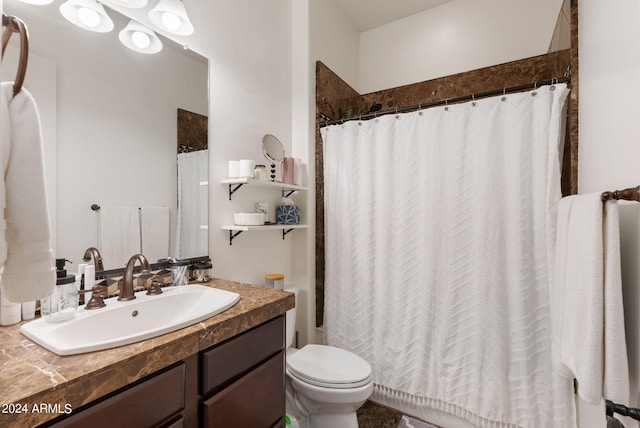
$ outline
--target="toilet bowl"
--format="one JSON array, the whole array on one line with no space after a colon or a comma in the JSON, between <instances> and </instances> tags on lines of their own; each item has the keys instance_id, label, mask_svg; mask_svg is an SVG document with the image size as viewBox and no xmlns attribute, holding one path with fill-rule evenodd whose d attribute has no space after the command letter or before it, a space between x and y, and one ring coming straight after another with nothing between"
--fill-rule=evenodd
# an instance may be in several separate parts
<instances>
[{"instance_id":1,"label":"toilet bowl","mask_svg":"<svg viewBox=\"0 0 640 428\"><path fill-rule=\"evenodd\" d=\"M346 350L327 345L309 344L298 350L292 347L295 330L295 308L287 311L286 318L287 350L286 357L287 411L306 421L309 428L358 428L356 410L366 401L373 391L373 385L370 365L362 358ZM297 295L297 289L288 289Z\"/></svg>"}]
</instances>

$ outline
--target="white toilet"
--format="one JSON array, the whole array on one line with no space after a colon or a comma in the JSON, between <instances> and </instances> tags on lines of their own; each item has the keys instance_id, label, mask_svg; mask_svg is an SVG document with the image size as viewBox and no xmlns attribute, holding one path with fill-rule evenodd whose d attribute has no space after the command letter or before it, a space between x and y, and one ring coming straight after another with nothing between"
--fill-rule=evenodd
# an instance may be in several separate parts
<instances>
[{"instance_id":1,"label":"white toilet","mask_svg":"<svg viewBox=\"0 0 640 428\"><path fill-rule=\"evenodd\" d=\"M288 311L286 315L286 334L287 346L286 357L287 411L300 418L307 420L309 428L358 428L356 411L367 399L373 391L372 373L370 365L363 359L349 351L326 345L309 344L298 350L292 347L295 331L296 308ZM297 301L298 289L285 290L295 293Z\"/></svg>"}]
</instances>

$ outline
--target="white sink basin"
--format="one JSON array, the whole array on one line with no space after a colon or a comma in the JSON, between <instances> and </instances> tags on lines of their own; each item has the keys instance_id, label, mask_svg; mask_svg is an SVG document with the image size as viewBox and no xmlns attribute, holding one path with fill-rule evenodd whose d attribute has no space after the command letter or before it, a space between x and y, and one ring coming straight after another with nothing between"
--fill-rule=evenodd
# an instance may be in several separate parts
<instances>
[{"instance_id":1,"label":"white sink basin","mask_svg":"<svg viewBox=\"0 0 640 428\"><path fill-rule=\"evenodd\" d=\"M49 350L59 355L71 355L102 350L133 343L154 337L195 324L230 308L239 301L240 296L236 293L200 285L187 285L163 288L163 294L147 296L145 291L137 292L135 300L120 302L114 298L105 300L107 307L93 310L78 309L74 317L69 320L58 323L50 323L41 318L22 325L20 330L25 336Z\"/></svg>"}]
</instances>

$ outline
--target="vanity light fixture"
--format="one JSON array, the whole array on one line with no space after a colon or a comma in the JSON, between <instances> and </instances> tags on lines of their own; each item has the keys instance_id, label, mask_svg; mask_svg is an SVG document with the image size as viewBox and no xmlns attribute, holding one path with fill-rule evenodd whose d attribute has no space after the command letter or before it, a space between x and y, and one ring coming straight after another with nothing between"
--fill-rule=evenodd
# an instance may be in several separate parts
<instances>
[{"instance_id":1,"label":"vanity light fixture","mask_svg":"<svg viewBox=\"0 0 640 428\"><path fill-rule=\"evenodd\" d=\"M75 25L87 30L98 32L107 32L112 31L115 25L104 9L103 5L94 0L68 0L60 6L60 12L66 19Z\"/></svg>"},{"instance_id":2,"label":"vanity light fixture","mask_svg":"<svg viewBox=\"0 0 640 428\"><path fill-rule=\"evenodd\" d=\"M146 0L111 0L111 2L128 8L135 9L142 8L146 6L148 1Z\"/></svg>"},{"instance_id":3,"label":"vanity light fixture","mask_svg":"<svg viewBox=\"0 0 640 428\"><path fill-rule=\"evenodd\" d=\"M129 48L139 53L152 54L159 52L163 47L162 43L155 33L149 28L138 22L131 20L128 24L119 34L119 38L122 43Z\"/></svg>"},{"instance_id":4,"label":"vanity light fixture","mask_svg":"<svg viewBox=\"0 0 640 428\"><path fill-rule=\"evenodd\" d=\"M189 35L194 32L194 28L187 14L186 9L181 0L160 0L156 6L148 12L149 18L153 24L166 31L176 35Z\"/></svg>"}]
</instances>

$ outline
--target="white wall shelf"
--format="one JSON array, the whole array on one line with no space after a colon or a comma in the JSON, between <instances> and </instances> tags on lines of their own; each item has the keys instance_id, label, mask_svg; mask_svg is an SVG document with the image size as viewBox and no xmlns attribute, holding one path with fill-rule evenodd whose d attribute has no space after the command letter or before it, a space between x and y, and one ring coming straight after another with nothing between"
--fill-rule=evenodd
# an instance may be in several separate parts
<instances>
[{"instance_id":1,"label":"white wall shelf","mask_svg":"<svg viewBox=\"0 0 640 428\"><path fill-rule=\"evenodd\" d=\"M229 231L229 245L232 245L233 239L243 232L252 231L275 230L282 230L282 239L285 239L286 235L295 229L308 228L308 225L300 224L295 225L277 224L266 224L268 225L256 226L228 225L223 225L221 229Z\"/></svg>"},{"instance_id":2,"label":"white wall shelf","mask_svg":"<svg viewBox=\"0 0 640 428\"><path fill-rule=\"evenodd\" d=\"M282 192L283 196L288 196L297 191L308 190L308 187L306 187L288 184L277 181L258 180L253 178L244 178L224 179L220 182L224 185L228 185L229 200L232 200L232 195L240 188L245 185L283 191Z\"/></svg>"},{"instance_id":3,"label":"white wall shelf","mask_svg":"<svg viewBox=\"0 0 640 428\"><path fill-rule=\"evenodd\" d=\"M244 177L240 178L225 179L221 180L222 184L228 186L228 190L229 200L232 200L232 195L240 188L245 185L254 187L281 191L283 197L288 197L293 193L299 191L307 191L308 187L293 185L277 181L258 180L253 178ZM239 235L244 232L252 231L275 230L282 230L282 239L285 239L286 235L295 229L308 228L308 225L302 224L291 225L279 224L265 224L267 225L255 226L229 225L222 225L223 230L229 231L229 245L232 245L233 240Z\"/></svg>"}]
</instances>

